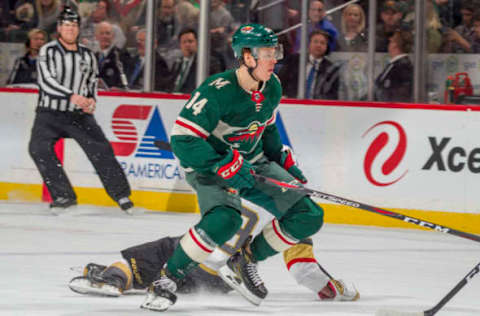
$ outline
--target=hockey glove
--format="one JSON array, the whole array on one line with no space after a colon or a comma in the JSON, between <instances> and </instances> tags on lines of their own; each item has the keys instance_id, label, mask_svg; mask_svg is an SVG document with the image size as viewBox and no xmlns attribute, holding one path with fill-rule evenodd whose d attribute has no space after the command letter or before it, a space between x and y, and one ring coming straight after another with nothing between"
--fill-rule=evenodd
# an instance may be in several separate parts
<instances>
[{"instance_id":1,"label":"hockey glove","mask_svg":"<svg viewBox=\"0 0 480 316\"><path fill-rule=\"evenodd\" d=\"M300 169L297 166L295 161L293 157L292 151L288 146L284 146L281 153L280 160L280 165L286 170L295 178L300 182L303 184L307 183L307 180Z\"/></svg>"},{"instance_id":2,"label":"hockey glove","mask_svg":"<svg viewBox=\"0 0 480 316\"><path fill-rule=\"evenodd\" d=\"M253 171L252 166L249 161L245 160L241 154L237 150L233 150L228 153L225 158L216 164L213 170L214 172L225 180L229 186L235 189L239 190L251 188L255 185L255 180L252 175Z\"/></svg>"}]
</instances>

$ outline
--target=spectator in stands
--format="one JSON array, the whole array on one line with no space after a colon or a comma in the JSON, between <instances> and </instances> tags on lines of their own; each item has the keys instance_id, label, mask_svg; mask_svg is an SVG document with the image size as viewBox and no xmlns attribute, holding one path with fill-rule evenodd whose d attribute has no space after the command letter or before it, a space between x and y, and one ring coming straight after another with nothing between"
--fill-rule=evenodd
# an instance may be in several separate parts
<instances>
[{"instance_id":1,"label":"spectator in stands","mask_svg":"<svg viewBox=\"0 0 480 316\"><path fill-rule=\"evenodd\" d=\"M99 76L107 86L106 88L118 87L125 88L129 87L126 75L126 66L131 58L126 51L122 51L113 44L113 28L111 22L104 21L97 24L96 29L96 39L99 44L99 50L96 54L98 62Z\"/></svg>"},{"instance_id":2,"label":"spectator in stands","mask_svg":"<svg viewBox=\"0 0 480 316\"><path fill-rule=\"evenodd\" d=\"M398 30L393 33L389 39L388 51L390 56L390 60L381 73L375 80L375 100L379 101L396 102L412 102L413 86L413 65L408 56L413 46L413 37L411 32L402 30Z\"/></svg>"},{"instance_id":3,"label":"spectator in stands","mask_svg":"<svg viewBox=\"0 0 480 316\"><path fill-rule=\"evenodd\" d=\"M35 0L35 7L38 17L38 28L45 30L49 34L56 32L57 18L60 13L61 9L60 0Z\"/></svg>"},{"instance_id":4,"label":"spectator in stands","mask_svg":"<svg viewBox=\"0 0 480 316\"><path fill-rule=\"evenodd\" d=\"M38 22L38 17L36 11L34 7L33 0L20 0L15 3L13 17L12 21L4 31L7 38L6 41L22 42L28 39L27 33L30 29L35 28Z\"/></svg>"},{"instance_id":5,"label":"spectator in stands","mask_svg":"<svg viewBox=\"0 0 480 316\"><path fill-rule=\"evenodd\" d=\"M472 53L479 54L480 52L480 10L476 10L473 16L472 20L473 25L474 33L472 41L471 48Z\"/></svg>"},{"instance_id":6,"label":"spectator in stands","mask_svg":"<svg viewBox=\"0 0 480 316\"><path fill-rule=\"evenodd\" d=\"M169 90L173 92L188 93L192 92L196 87L197 49L198 49L197 34L195 30L190 28L188 28L181 31L179 35L179 43L182 54L174 63L172 67L172 76L171 85ZM224 71L225 69L221 68L221 63L214 55L210 55L210 62L209 73L212 74Z\"/></svg>"},{"instance_id":7,"label":"spectator in stands","mask_svg":"<svg viewBox=\"0 0 480 316\"><path fill-rule=\"evenodd\" d=\"M442 51L443 43L442 25L439 18L438 14L433 5L433 0L427 0L425 8L426 12L426 18L425 22L427 42L427 53L439 53Z\"/></svg>"},{"instance_id":8,"label":"spectator in stands","mask_svg":"<svg viewBox=\"0 0 480 316\"><path fill-rule=\"evenodd\" d=\"M380 17L381 21L377 24L376 33L376 52L388 52L389 40L392 33L399 29L406 30L411 30L411 27L403 21L403 7L398 1L388 0L381 6Z\"/></svg>"},{"instance_id":9,"label":"spectator in stands","mask_svg":"<svg viewBox=\"0 0 480 316\"><path fill-rule=\"evenodd\" d=\"M136 42L135 35L139 28L139 25L145 25L145 20L146 0L110 0L112 17L113 21L119 24L124 33L127 37L127 47L134 47Z\"/></svg>"},{"instance_id":10,"label":"spectator in stands","mask_svg":"<svg viewBox=\"0 0 480 316\"><path fill-rule=\"evenodd\" d=\"M38 53L41 47L47 42L48 36L46 32L40 29L35 28L29 31L27 40L25 44L26 50L26 54L23 56L16 59L14 66L7 80L6 84L32 83L35 84L37 83L37 66L36 68Z\"/></svg>"},{"instance_id":11,"label":"spectator in stands","mask_svg":"<svg viewBox=\"0 0 480 316\"><path fill-rule=\"evenodd\" d=\"M440 19L441 24L445 27L447 27L453 29L455 25L455 22L453 16L453 11L451 7L453 3L450 4L451 0L433 0L433 4L436 11Z\"/></svg>"},{"instance_id":12,"label":"spectator in stands","mask_svg":"<svg viewBox=\"0 0 480 316\"><path fill-rule=\"evenodd\" d=\"M176 17L179 22L180 26L180 30L187 28L194 28L198 25L199 21L200 10L188 1L179 2L176 6Z\"/></svg>"},{"instance_id":13,"label":"spectator in stands","mask_svg":"<svg viewBox=\"0 0 480 316\"><path fill-rule=\"evenodd\" d=\"M180 26L175 14L176 7L175 0L162 0L161 3L160 10L158 11L157 22L157 30L156 35L157 37L158 47L161 52L166 52L170 49L174 48L178 45L176 36L177 36L180 30Z\"/></svg>"},{"instance_id":14,"label":"spectator in stands","mask_svg":"<svg viewBox=\"0 0 480 316\"><path fill-rule=\"evenodd\" d=\"M7 27L11 24L12 20L9 2L5 1L1 1L0 4L0 28L2 29Z\"/></svg>"},{"instance_id":15,"label":"spectator in stands","mask_svg":"<svg viewBox=\"0 0 480 316\"><path fill-rule=\"evenodd\" d=\"M310 2L308 14L309 22L307 26L308 34L309 34L314 30L323 30L329 34L329 40L328 44L329 48L329 51L333 51L336 49L336 45L338 34L337 28L329 21L325 17L325 8L323 2L319 0L312 0ZM295 35L294 51L297 53L300 47L301 35L301 28L297 28Z\"/></svg>"},{"instance_id":16,"label":"spectator in stands","mask_svg":"<svg viewBox=\"0 0 480 316\"><path fill-rule=\"evenodd\" d=\"M474 11L475 6L472 0L463 0L460 11L462 19L461 20L461 24L457 26L453 29L449 29L446 31L444 36L445 40L443 52L447 53L467 53L471 52L471 43L473 39L473 26L472 19Z\"/></svg>"},{"instance_id":17,"label":"spectator in stands","mask_svg":"<svg viewBox=\"0 0 480 316\"><path fill-rule=\"evenodd\" d=\"M99 0L96 5L95 8L90 15L81 25L80 39L81 43L85 45L94 51L99 51L98 42L96 42L95 31L96 26L100 23L104 21L110 22L113 29L113 43L116 47L120 49L124 48L126 41L126 37L123 31L117 23L112 22L109 15L110 9L109 0Z\"/></svg>"},{"instance_id":18,"label":"spectator in stands","mask_svg":"<svg viewBox=\"0 0 480 316\"><path fill-rule=\"evenodd\" d=\"M305 99L329 99L333 100L338 99L339 79L339 66L330 61L326 56L329 52L328 41L329 43L329 34L321 30L313 30L309 36L309 53L306 71L305 94ZM279 76L283 89L283 94L291 98L297 98L300 55L297 53L288 57L280 71Z\"/></svg>"},{"instance_id":19,"label":"spectator in stands","mask_svg":"<svg viewBox=\"0 0 480 316\"><path fill-rule=\"evenodd\" d=\"M144 78L145 51L146 29L140 29L136 35L137 53L128 64L127 70L128 84L130 89L140 90L143 88ZM154 90L159 91L167 91L170 83L170 73L167 64L160 54L155 53L155 66L154 70L155 74L155 79Z\"/></svg>"},{"instance_id":20,"label":"spectator in stands","mask_svg":"<svg viewBox=\"0 0 480 316\"><path fill-rule=\"evenodd\" d=\"M225 9L223 0L212 0L210 9L209 30L210 32L211 48L218 56L223 64L222 68L226 68L227 60L229 66L233 64L234 59L233 52L230 47L229 41L234 30L233 19L232 15ZM230 55L229 52L232 52Z\"/></svg>"},{"instance_id":21,"label":"spectator in stands","mask_svg":"<svg viewBox=\"0 0 480 316\"><path fill-rule=\"evenodd\" d=\"M366 19L365 14L361 6L357 4L350 4L343 9L341 21L341 32L338 38L338 51L346 51L351 52L366 51L368 47L368 43L367 38L365 31Z\"/></svg>"}]
</instances>

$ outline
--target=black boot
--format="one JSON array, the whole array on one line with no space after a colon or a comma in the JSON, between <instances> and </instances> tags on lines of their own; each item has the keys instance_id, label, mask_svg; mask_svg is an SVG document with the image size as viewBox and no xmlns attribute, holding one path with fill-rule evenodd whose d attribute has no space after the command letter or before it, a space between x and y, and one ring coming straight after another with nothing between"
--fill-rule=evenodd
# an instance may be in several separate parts
<instances>
[{"instance_id":1,"label":"black boot","mask_svg":"<svg viewBox=\"0 0 480 316\"><path fill-rule=\"evenodd\" d=\"M225 266L219 269L219 276L230 286L237 291L248 300L255 305L259 305L267 295L268 291L260 277L257 270L257 263L251 253L249 245L251 238L250 236L240 250L229 258Z\"/></svg>"}]
</instances>

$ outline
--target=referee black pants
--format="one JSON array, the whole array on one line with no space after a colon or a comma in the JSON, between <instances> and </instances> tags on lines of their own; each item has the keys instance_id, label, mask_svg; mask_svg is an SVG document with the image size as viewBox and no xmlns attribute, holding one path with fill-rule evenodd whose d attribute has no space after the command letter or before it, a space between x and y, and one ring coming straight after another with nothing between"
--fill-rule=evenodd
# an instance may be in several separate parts
<instances>
[{"instance_id":1,"label":"referee black pants","mask_svg":"<svg viewBox=\"0 0 480 316\"><path fill-rule=\"evenodd\" d=\"M92 115L79 112L37 111L32 130L29 146L29 152L37 167L54 201L59 198L76 199L76 195L66 174L54 151L54 145L61 138L73 138L81 147L94 167L109 196L116 201L131 194L129 183L120 165L116 159L110 143Z\"/></svg>"}]
</instances>

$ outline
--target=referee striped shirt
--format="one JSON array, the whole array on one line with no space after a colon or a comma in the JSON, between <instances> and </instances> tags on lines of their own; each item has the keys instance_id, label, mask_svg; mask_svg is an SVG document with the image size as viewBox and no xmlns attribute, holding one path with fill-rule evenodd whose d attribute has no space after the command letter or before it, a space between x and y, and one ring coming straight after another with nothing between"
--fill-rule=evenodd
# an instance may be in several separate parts
<instances>
[{"instance_id":1,"label":"referee striped shirt","mask_svg":"<svg viewBox=\"0 0 480 316\"><path fill-rule=\"evenodd\" d=\"M93 52L83 45L78 44L78 50L67 50L58 40L54 40L41 47L37 63L39 94L37 110L50 110L66 112L71 111L80 110L80 108L69 101L72 94L77 94L86 97L96 99L97 89L98 66L96 58Z\"/></svg>"}]
</instances>

